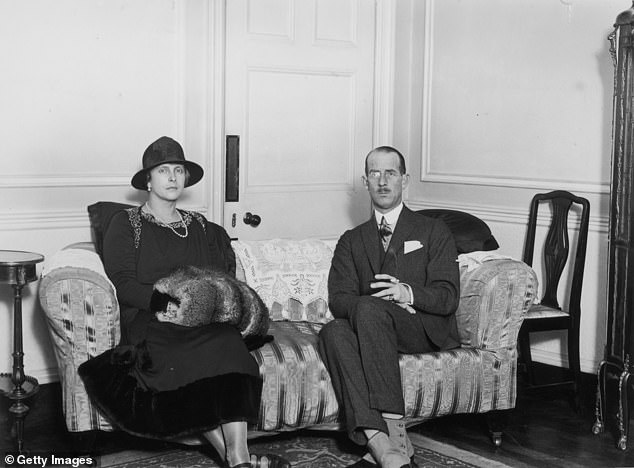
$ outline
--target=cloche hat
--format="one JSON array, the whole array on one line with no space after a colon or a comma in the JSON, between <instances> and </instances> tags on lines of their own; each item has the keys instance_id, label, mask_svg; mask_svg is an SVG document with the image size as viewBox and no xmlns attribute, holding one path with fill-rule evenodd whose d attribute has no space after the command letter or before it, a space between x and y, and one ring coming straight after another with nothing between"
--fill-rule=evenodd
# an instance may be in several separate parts
<instances>
[{"instance_id":1,"label":"cloche hat","mask_svg":"<svg viewBox=\"0 0 634 468\"><path fill-rule=\"evenodd\" d=\"M204 173L203 168L199 165L191 161L185 159L183 148L178 142L171 138L166 136L162 136L147 147L143 155L142 161L143 168L134 175L131 181L131 185L136 189L143 190L147 190L147 182L146 175L148 171L162 164L169 163L183 164L188 171L190 176L185 186L188 187L200 181Z\"/></svg>"}]
</instances>

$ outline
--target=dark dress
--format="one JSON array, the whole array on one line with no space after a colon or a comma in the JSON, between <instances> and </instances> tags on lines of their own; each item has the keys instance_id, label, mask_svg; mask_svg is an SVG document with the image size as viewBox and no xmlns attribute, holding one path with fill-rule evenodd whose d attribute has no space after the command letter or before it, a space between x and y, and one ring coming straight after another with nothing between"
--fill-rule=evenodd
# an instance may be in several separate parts
<instances>
[{"instance_id":1,"label":"dark dress","mask_svg":"<svg viewBox=\"0 0 634 468\"><path fill-rule=\"evenodd\" d=\"M214 324L191 328L157 320L148 309L155 281L167 275L177 266L186 265L211 267L235 275L235 257L226 232L197 213L180 210L189 235L181 237L146 214L139 207L123 211L114 216L104 238L103 256L106 271L116 288L120 306L122 339L120 345L82 364L79 371L91 400L119 428L136 435L166 439L212 429L225 422L238 421L257 422L262 383L257 364L249 352L238 330L228 324ZM178 222L171 225L181 234L185 233L183 226Z\"/></svg>"}]
</instances>

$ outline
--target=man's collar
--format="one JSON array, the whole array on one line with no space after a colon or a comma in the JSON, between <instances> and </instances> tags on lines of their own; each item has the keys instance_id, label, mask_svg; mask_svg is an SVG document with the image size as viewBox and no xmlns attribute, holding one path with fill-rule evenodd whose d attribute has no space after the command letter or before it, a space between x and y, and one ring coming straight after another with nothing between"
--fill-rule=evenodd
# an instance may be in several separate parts
<instances>
[{"instance_id":1,"label":"man's collar","mask_svg":"<svg viewBox=\"0 0 634 468\"><path fill-rule=\"evenodd\" d=\"M395 225L400 215L404 205L402 202L396 207L387 213L381 213L375 209L374 212L375 218L377 225L379 225L382 217L385 217L387 223L391 226Z\"/></svg>"}]
</instances>

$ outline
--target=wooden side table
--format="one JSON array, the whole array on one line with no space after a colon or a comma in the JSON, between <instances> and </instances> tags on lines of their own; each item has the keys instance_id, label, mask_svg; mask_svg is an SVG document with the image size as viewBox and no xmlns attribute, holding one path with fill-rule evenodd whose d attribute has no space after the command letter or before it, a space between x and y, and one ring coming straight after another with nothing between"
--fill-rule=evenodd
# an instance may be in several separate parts
<instances>
[{"instance_id":1,"label":"wooden side table","mask_svg":"<svg viewBox=\"0 0 634 468\"><path fill-rule=\"evenodd\" d=\"M30 252L6 250L0 250L0 283L12 285L14 292L14 319L13 328L14 336L13 366L11 374L5 373L0 374L0 392L14 402L8 409L15 417L18 453L23 453L23 436L24 420L29 410L28 406L24 404L23 400L32 396L38 391L39 385L35 378L25 375L23 361L22 316L22 288L26 284L37 279L36 264L45 260L42 255Z\"/></svg>"}]
</instances>

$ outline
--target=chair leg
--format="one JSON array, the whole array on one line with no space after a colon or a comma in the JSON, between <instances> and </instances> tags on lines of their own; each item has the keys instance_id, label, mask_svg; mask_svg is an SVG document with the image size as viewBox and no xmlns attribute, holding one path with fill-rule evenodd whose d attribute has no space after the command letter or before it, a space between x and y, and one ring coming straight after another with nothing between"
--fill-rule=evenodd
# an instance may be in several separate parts
<instances>
[{"instance_id":1,"label":"chair leg","mask_svg":"<svg viewBox=\"0 0 634 468\"><path fill-rule=\"evenodd\" d=\"M578 413L582 409L581 394L582 390L580 362L579 339L579 322L573 320L573 322L569 328L567 337L568 345L568 359L569 369L572 375L575 401L575 409Z\"/></svg>"},{"instance_id":2,"label":"chair leg","mask_svg":"<svg viewBox=\"0 0 634 468\"><path fill-rule=\"evenodd\" d=\"M518 340L521 360L525 366L525 370L527 383L530 386L535 385L534 372L531 353L530 346L530 340L529 333L525 328L521 328L519 333Z\"/></svg>"}]
</instances>

